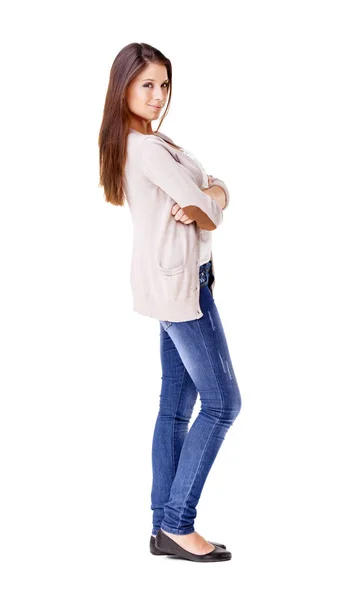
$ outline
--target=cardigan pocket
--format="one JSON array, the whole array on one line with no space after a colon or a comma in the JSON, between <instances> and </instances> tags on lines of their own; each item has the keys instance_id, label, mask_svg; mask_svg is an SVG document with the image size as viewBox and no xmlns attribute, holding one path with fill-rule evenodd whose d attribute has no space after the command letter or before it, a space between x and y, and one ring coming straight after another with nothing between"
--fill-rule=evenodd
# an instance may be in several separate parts
<instances>
[{"instance_id":1,"label":"cardigan pocket","mask_svg":"<svg viewBox=\"0 0 348 600\"><path fill-rule=\"evenodd\" d=\"M189 295L187 290L188 284L188 279L184 263L173 268L166 268L159 266L160 274L160 286L158 292L163 302L171 303L176 301L179 296L183 298Z\"/></svg>"},{"instance_id":2,"label":"cardigan pocket","mask_svg":"<svg viewBox=\"0 0 348 600\"><path fill-rule=\"evenodd\" d=\"M184 264L182 264L178 266L170 269L162 267L160 264L159 267L162 273L169 276L174 275L176 275L182 273L184 270Z\"/></svg>"}]
</instances>

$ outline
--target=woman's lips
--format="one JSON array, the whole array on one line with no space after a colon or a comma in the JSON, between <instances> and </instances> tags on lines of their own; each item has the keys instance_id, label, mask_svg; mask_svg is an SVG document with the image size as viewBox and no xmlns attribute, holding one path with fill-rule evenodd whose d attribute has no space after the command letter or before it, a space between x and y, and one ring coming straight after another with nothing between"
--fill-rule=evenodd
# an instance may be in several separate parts
<instances>
[{"instance_id":1,"label":"woman's lips","mask_svg":"<svg viewBox=\"0 0 348 600\"><path fill-rule=\"evenodd\" d=\"M151 105L148 105L151 107L157 110L160 110L162 108L160 107L155 106Z\"/></svg>"}]
</instances>

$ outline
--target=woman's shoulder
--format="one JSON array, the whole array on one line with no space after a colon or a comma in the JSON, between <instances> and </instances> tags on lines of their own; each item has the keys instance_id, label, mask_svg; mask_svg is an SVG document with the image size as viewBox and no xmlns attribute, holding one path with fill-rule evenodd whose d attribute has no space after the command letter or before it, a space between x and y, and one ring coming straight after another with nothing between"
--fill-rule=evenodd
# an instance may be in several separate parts
<instances>
[{"instance_id":1,"label":"woman's shoulder","mask_svg":"<svg viewBox=\"0 0 348 600\"><path fill-rule=\"evenodd\" d=\"M169 142L174 144L174 141L168 136L162 132L156 132L154 135L157 137L163 138L165 140Z\"/></svg>"}]
</instances>

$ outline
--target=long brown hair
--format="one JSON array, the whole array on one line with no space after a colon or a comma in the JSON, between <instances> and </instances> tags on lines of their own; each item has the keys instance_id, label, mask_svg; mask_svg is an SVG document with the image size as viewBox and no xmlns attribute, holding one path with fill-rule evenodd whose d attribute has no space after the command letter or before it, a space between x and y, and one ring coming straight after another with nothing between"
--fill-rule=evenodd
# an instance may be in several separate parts
<instances>
[{"instance_id":1,"label":"long brown hair","mask_svg":"<svg viewBox=\"0 0 348 600\"><path fill-rule=\"evenodd\" d=\"M154 62L166 66L169 83L169 92L167 106L156 131L157 133L169 109L172 89L172 68L170 60L163 55L159 50L146 43L129 43L117 55L111 67L108 89L107 90L102 121L98 139L99 149L99 170L100 178L98 187L103 186L106 201L123 207L125 198L124 172L126 163L127 139L129 128L129 119L131 114L126 101L126 88L138 74L150 63Z\"/></svg>"}]
</instances>

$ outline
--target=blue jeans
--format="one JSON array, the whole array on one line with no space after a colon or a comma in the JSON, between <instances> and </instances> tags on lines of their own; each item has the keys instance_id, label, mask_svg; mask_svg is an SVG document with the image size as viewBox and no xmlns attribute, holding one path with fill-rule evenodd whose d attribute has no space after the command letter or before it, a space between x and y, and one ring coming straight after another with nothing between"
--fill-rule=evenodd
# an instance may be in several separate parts
<instances>
[{"instance_id":1,"label":"blue jeans","mask_svg":"<svg viewBox=\"0 0 348 600\"><path fill-rule=\"evenodd\" d=\"M152 447L152 463L153 477L151 495L151 508L153 512L153 523L152 534L156 535L159 529L175 534L188 534L194 531L194 520L197 513L196 509L205 481L225 437L241 409L241 397L231 361L227 343L217 308L210 289L213 278L210 261L200 266L200 305L204 316L199 319L181 322L160 321L160 352L162 368L162 381L158 416L155 424ZM201 409L192 425L188 427L199 392L201 403Z\"/></svg>"}]
</instances>

